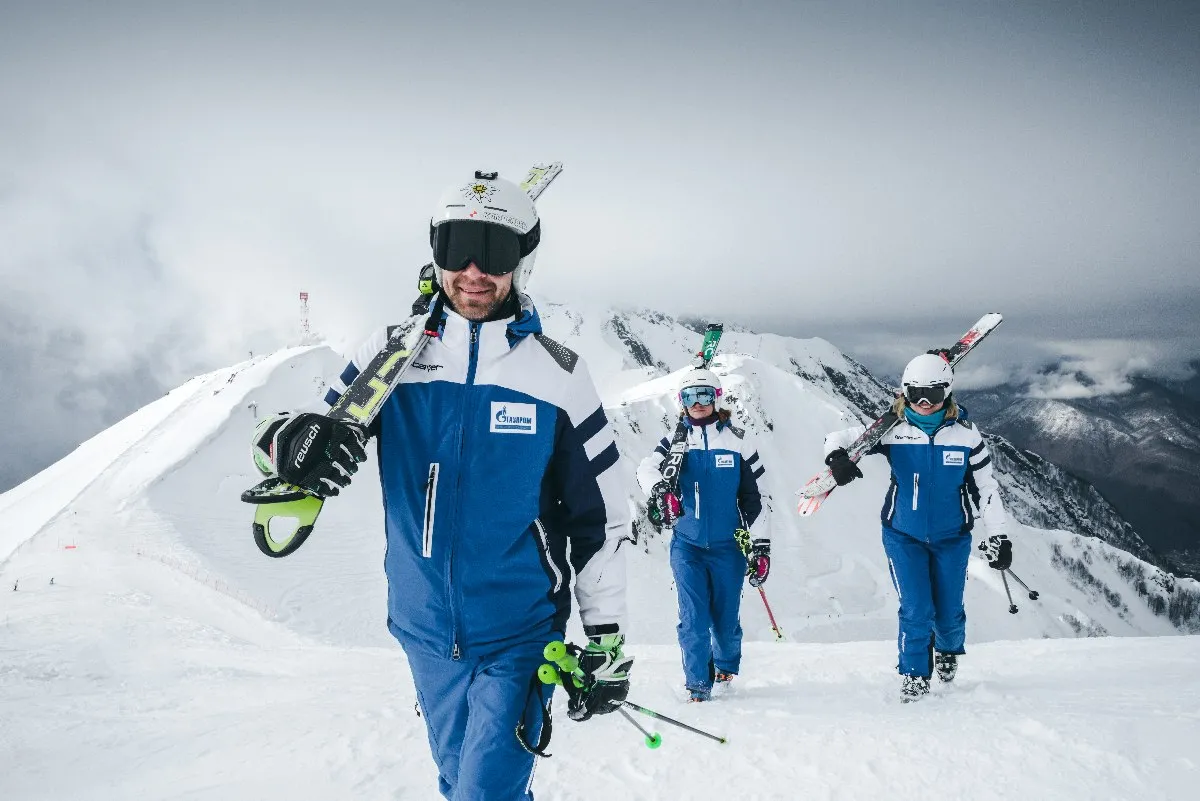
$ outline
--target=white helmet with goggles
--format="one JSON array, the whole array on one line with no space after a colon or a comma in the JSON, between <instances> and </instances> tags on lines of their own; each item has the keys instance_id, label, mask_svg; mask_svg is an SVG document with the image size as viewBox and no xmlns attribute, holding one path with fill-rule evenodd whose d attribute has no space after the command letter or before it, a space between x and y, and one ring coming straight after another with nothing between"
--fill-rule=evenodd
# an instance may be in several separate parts
<instances>
[{"instance_id":1,"label":"white helmet with goggles","mask_svg":"<svg viewBox=\"0 0 1200 801\"><path fill-rule=\"evenodd\" d=\"M693 368L684 373L677 384L678 388L677 399L685 409L697 403L704 405L713 405L722 394L722 385L716 374L705 368Z\"/></svg>"},{"instance_id":2,"label":"white helmet with goggles","mask_svg":"<svg viewBox=\"0 0 1200 801\"><path fill-rule=\"evenodd\" d=\"M521 292L531 272L540 238L540 222L532 198L517 185L496 174L477 171L473 180L465 185L455 185L443 193L430 224L430 239L438 283L442 284L442 272L463 270L472 262L483 272L490 275L513 273L513 287Z\"/></svg>"},{"instance_id":3,"label":"white helmet with goggles","mask_svg":"<svg viewBox=\"0 0 1200 801\"><path fill-rule=\"evenodd\" d=\"M953 371L949 363L937 354L923 354L911 360L903 371L902 384L905 397L912 405L924 400L935 406L945 401L951 394L953 387Z\"/></svg>"}]
</instances>

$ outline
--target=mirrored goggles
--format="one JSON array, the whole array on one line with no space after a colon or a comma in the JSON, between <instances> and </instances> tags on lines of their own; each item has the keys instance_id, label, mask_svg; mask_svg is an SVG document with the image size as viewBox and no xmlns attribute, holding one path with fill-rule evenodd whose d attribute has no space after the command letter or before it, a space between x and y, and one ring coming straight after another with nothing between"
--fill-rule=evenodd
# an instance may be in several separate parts
<instances>
[{"instance_id":1,"label":"mirrored goggles","mask_svg":"<svg viewBox=\"0 0 1200 801\"><path fill-rule=\"evenodd\" d=\"M430 238L435 263L443 270L455 272L464 269L473 262L485 274L496 276L508 274L515 270L521 260L537 247L540 237L540 220L527 234L520 234L510 228L494 223L472 220L450 220L431 227Z\"/></svg>"},{"instance_id":2,"label":"mirrored goggles","mask_svg":"<svg viewBox=\"0 0 1200 801\"><path fill-rule=\"evenodd\" d=\"M908 386L905 387L905 396L908 402L914 406L919 404L923 401L927 401L929 405L934 406L945 401L947 396L947 385L942 384L926 387Z\"/></svg>"},{"instance_id":3,"label":"mirrored goggles","mask_svg":"<svg viewBox=\"0 0 1200 801\"><path fill-rule=\"evenodd\" d=\"M714 387L702 386L684 388L680 393L682 403L685 408L695 405L710 405L714 404L717 396L717 392Z\"/></svg>"}]
</instances>

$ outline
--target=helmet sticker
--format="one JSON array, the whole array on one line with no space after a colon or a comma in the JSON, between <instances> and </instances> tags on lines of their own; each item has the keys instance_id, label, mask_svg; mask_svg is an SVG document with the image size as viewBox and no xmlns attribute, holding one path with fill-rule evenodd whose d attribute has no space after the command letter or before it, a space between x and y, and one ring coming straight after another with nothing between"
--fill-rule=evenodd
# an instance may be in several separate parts
<instances>
[{"instance_id":1,"label":"helmet sticker","mask_svg":"<svg viewBox=\"0 0 1200 801\"><path fill-rule=\"evenodd\" d=\"M462 188L463 195L469 200L476 201L482 203L489 201L496 192L496 185L491 183L485 183L476 181L467 185Z\"/></svg>"}]
</instances>

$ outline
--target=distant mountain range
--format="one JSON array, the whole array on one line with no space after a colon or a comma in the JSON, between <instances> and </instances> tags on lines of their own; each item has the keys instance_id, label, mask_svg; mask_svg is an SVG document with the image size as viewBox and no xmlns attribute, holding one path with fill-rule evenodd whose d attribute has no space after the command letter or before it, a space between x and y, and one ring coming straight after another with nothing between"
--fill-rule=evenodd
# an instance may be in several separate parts
<instances>
[{"instance_id":1,"label":"distant mountain range","mask_svg":"<svg viewBox=\"0 0 1200 801\"><path fill-rule=\"evenodd\" d=\"M239 493L262 478L247 453L246 440L263 410L294 408L312 401L321 380L342 370L344 359L327 347L307 347L263 356L193 379L83 444L69 456L0 497L7 526L0 531L0 559L17 573L27 556L66 545L155 560L283 622L292 630L350 647L391 643L374 610L386 609L387 589L378 565L385 547L376 460L367 460L352 486L322 513L320 528L301 551L274 565L257 553L250 538L249 512ZM880 542L879 514L890 476L885 459L875 456L862 460L864 479L839 490L816 516L797 515L795 491L819 468L826 433L872 420L891 397L891 389L829 342L761 334L729 325L713 366L738 426L756 437L773 508L771 606L782 630L804 643L894 639L897 601ZM1168 575L1145 531L1129 523L1087 480L1009 442L995 424L990 441L1014 541L1014 571L1041 594L1036 600L1019 591L1011 601L998 573L978 557L969 560L970 642L1051 637L1200 633L1200 581ZM633 469L673 427L679 411L676 390L679 372L700 345L699 324L652 311L621 311L544 303L539 308L546 333L583 356L600 392L620 450L619 479L631 513L645 503ZM677 611L666 536L641 525L629 549L629 636L639 643L674 643ZM1157 395L1146 405L1156 416L1154 446L1182 465L1195 453L1196 428L1180 424L1184 407L1167 406ZM751 640L775 639L762 608L750 602L743 623ZM1066 441L1106 442L1092 430L1108 431L1087 416ZM1125 406L1098 418L1123 431L1136 411ZM997 396L989 417L998 422L1010 408L1030 406ZM1178 456L1158 440L1183 442Z\"/></svg>"},{"instance_id":2,"label":"distant mountain range","mask_svg":"<svg viewBox=\"0 0 1200 801\"><path fill-rule=\"evenodd\" d=\"M1028 398L1026 385L1008 385L981 392L963 393L962 401L985 430L1003 436L1019 448L1035 452L1095 486L1159 555L1158 561L1173 572L1194 576L1200 575L1200 377L1173 384L1145 378L1133 378L1131 390L1120 394L1074 399ZM1136 548L1120 546L1137 554Z\"/></svg>"}]
</instances>

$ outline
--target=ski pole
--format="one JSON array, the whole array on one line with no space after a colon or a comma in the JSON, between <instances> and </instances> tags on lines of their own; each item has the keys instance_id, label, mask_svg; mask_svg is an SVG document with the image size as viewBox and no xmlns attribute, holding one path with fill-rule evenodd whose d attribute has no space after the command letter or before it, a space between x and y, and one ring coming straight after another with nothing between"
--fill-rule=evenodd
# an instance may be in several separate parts
<instances>
[{"instance_id":1,"label":"ski pole","mask_svg":"<svg viewBox=\"0 0 1200 801\"><path fill-rule=\"evenodd\" d=\"M773 630L778 641L782 641L785 639L783 634L776 622L766 597L765 592L761 586L757 588L766 609Z\"/></svg>"},{"instance_id":2,"label":"ski pole","mask_svg":"<svg viewBox=\"0 0 1200 801\"><path fill-rule=\"evenodd\" d=\"M720 737L690 726L679 721L629 701L624 701L623 705L641 713L656 719L710 739L723 744L727 742L726 738Z\"/></svg>"},{"instance_id":3,"label":"ski pole","mask_svg":"<svg viewBox=\"0 0 1200 801\"><path fill-rule=\"evenodd\" d=\"M1006 575L1007 571L1001 571L1002 580L1009 602L1009 612L1015 615L1018 611L1018 608L1013 602Z\"/></svg>"},{"instance_id":4,"label":"ski pole","mask_svg":"<svg viewBox=\"0 0 1200 801\"><path fill-rule=\"evenodd\" d=\"M745 558L749 561L752 551L752 545L749 533L746 527L746 521L739 507L738 511L741 527L734 534L735 541ZM781 630L778 626L763 589L760 584L757 588L759 592L778 642L785 639Z\"/></svg>"},{"instance_id":5,"label":"ski pole","mask_svg":"<svg viewBox=\"0 0 1200 801\"><path fill-rule=\"evenodd\" d=\"M1006 572L1028 592L1028 596L1030 600L1036 600L1040 597L1038 592L1030 589L1026 583L1010 569L1009 568Z\"/></svg>"},{"instance_id":6,"label":"ski pole","mask_svg":"<svg viewBox=\"0 0 1200 801\"><path fill-rule=\"evenodd\" d=\"M662 743L661 735L656 732L652 734L637 722L630 713L623 708L618 708L618 710L626 720L644 735L646 746L651 749L657 749Z\"/></svg>"}]
</instances>

